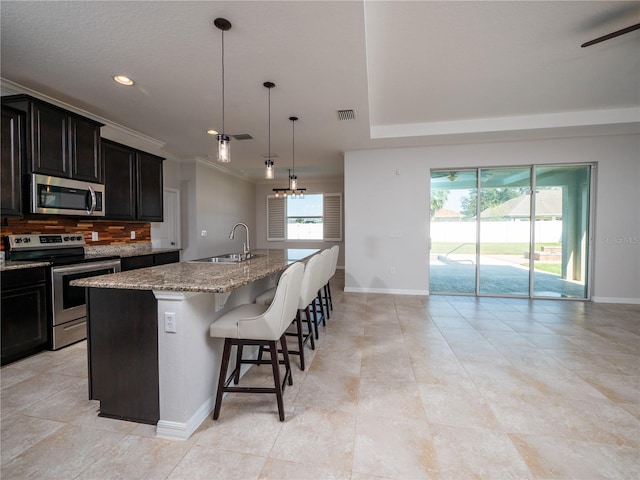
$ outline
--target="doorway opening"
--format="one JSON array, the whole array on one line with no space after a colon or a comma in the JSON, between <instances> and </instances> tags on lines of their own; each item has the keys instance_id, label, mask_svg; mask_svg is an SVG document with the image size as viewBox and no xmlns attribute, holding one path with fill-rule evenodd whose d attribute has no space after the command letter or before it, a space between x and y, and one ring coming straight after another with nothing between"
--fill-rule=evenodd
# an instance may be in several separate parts
<instances>
[{"instance_id":1,"label":"doorway opening","mask_svg":"<svg viewBox=\"0 0 640 480\"><path fill-rule=\"evenodd\" d=\"M518 297L584 299L589 298L588 278L591 213L592 165L539 166L438 170L431 171L431 213L430 290L431 294L455 294L485 296L513 296Z\"/></svg>"}]
</instances>

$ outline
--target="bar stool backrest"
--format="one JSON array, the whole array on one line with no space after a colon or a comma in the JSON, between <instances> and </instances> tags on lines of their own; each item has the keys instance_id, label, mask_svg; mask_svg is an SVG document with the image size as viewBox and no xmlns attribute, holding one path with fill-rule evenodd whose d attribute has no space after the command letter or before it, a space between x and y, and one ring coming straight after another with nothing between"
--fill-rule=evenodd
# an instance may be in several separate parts
<instances>
[{"instance_id":1,"label":"bar stool backrest","mask_svg":"<svg viewBox=\"0 0 640 480\"><path fill-rule=\"evenodd\" d=\"M306 262L304 274L302 281L301 291L298 305L298 309L304 310L316 298L318 290L321 288L321 276L323 272L323 266L320 254L316 254Z\"/></svg>"},{"instance_id":2,"label":"bar stool backrest","mask_svg":"<svg viewBox=\"0 0 640 480\"><path fill-rule=\"evenodd\" d=\"M280 277L272 303L262 315L255 317L238 320L238 338L269 340L277 341L295 318L297 312L304 269L304 264L297 262L288 267Z\"/></svg>"},{"instance_id":3,"label":"bar stool backrest","mask_svg":"<svg viewBox=\"0 0 640 480\"><path fill-rule=\"evenodd\" d=\"M330 249L333 255L333 260L330 278L332 278L337 268L337 264L339 255L339 245L335 245Z\"/></svg>"},{"instance_id":4,"label":"bar stool backrest","mask_svg":"<svg viewBox=\"0 0 640 480\"><path fill-rule=\"evenodd\" d=\"M324 249L320 254L322 258L322 267L321 280L322 278L321 285L323 286L327 284L331 276L331 271L333 260L333 254L330 249Z\"/></svg>"}]
</instances>

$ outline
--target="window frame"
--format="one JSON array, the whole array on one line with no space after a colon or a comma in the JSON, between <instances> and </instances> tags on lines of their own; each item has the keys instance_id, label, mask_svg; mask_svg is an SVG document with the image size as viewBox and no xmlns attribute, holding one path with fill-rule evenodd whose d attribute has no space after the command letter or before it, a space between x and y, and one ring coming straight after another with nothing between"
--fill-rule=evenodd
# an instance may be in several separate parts
<instances>
[{"instance_id":1,"label":"window frame","mask_svg":"<svg viewBox=\"0 0 640 480\"><path fill-rule=\"evenodd\" d=\"M287 236L288 231L287 227L289 217L287 211L287 198L273 195L267 195L267 204L266 208L267 218L267 241L292 242L338 242L342 241L343 229L343 210L342 193L313 192L308 194L323 195L323 237L320 239L288 239ZM330 228L327 233L327 226Z\"/></svg>"}]
</instances>

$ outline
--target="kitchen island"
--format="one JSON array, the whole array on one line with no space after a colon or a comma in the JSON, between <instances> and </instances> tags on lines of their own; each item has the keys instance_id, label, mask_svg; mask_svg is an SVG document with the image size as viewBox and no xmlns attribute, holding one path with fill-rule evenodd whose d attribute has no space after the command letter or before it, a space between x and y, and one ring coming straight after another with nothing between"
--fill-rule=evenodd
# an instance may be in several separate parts
<instances>
[{"instance_id":1,"label":"kitchen island","mask_svg":"<svg viewBox=\"0 0 640 480\"><path fill-rule=\"evenodd\" d=\"M89 397L100 401L100 415L156 425L156 435L169 438L187 439L209 415L213 408L224 339L210 338L209 325L232 307L251 302L262 292L276 285L280 273L294 261L304 261L318 251L314 249L271 249L253 251L257 255L249 260L237 263L185 262L146 268L74 281L71 285L87 287L88 329Z\"/></svg>"}]
</instances>

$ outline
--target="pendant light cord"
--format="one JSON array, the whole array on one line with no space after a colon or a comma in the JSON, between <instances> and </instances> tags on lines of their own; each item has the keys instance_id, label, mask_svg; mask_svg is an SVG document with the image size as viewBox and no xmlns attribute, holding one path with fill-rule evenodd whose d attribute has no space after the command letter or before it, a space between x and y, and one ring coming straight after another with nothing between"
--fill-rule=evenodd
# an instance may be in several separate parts
<instances>
[{"instance_id":1,"label":"pendant light cord","mask_svg":"<svg viewBox=\"0 0 640 480\"><path fill-rule=\"evenodd\" d=\"M295 120L292 120L292 168L293 174L295 177Z\"/></svg>"},{"instance_id":2,"label":"pendant light cord","mask_svg":"<svg viewBox=\"0 0 640 480\"><path fill-rule=\"evenodd\" d=\"M271 128L270 121L271 113L270 96L271 88L268 88L268 156L270 161L271 159Z\"/></svg>"},{"instance_id":3,"label":"pendant light cord","mask_svg":"<svg viewBox=\"0 0 640 480\"><path fill-rule=\"evenodd\" d=\"M225 79L224 56L224 30L221 30L222 34L222 43L221 41L222 49L222 56L221 54L222 62L222 134L225 135Z\"/></svg>"}]
</instances>

